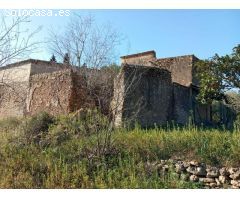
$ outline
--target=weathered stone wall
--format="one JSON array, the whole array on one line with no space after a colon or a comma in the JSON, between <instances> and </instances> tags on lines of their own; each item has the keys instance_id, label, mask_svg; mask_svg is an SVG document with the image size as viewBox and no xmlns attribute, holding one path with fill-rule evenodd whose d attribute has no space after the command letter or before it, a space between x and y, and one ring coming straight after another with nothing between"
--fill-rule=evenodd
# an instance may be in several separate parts
<instances>
[{"instance_id":1,"label":"weathered stone wall","mask_svg":"<svg viewBox=\"0 0 240 200\"><path fill-rule=\"evenodd\" d=\"M30 86L27 100L26 105L26 109L28 116L42 111L45 111L51 114L62 114L70 112L70 100L72 92L73 87L71 77L71 70L64 70L66 71L55 72L51 73L37 74L30 77Z\"/></svg>"},{"instance_id":2,"label":"weathered stone wall","mask_svg":"<svg viewBox=\"0 0 240 200\"><path fill-rule=\"evenodd\" d=\"M65 65L57 63L44 61L38 60L34 60L32 61L31 62L31 68L30 75L32 75L44 73L49 73L57 71L65 70L69 68L67 65Z\"/></svg>"},{"instance_id":3,"label":"weathered stone wall","mask_svg":"<svg viewBox=\"0 0 240 200\"><path fill-rule=\"evenodd\" d=\"M192 85L188 86L188 87L172 81L171 74L168 70L160 68L147 66L127 65L123 65L120 73L115 81L114 91L114 95L112 103L112 107L115 109L113 113L116 127L125 124L130 124L137 122L144 127L150 127L154 125L162 125L168 122L174 121L175 123L184 125L193 120L197 123L208 123L211 117L210 106L199 105L196 100L197 90L194 94Z\"/></svg>"},{"instance_id":4,"label":"weathered stone wall","mask_svg":"<svg viewBox=\"0 0 240 200\"><path fill-rule=\"evenodd\" d=\"M93 108L95 105L94 99L88 94L88 90L86 88L86 82L84 78L82 73L79 71L74 71L76 72L71 72L71 76L72 86L71 95L69 101L69 111L72 112L78 110L82 108Z\"/></svg>"},{"instance_id":5,"label":"weathered stone wall","mask_svg":"<svg viewBox=\"0 0 240 200\"><path fill-rule=\"evenodd\" d=\"M0 118L5 118L15 116L17 117L22 116L25 114L25 104L28 88L28 82L20 82L18 83L0 84Z\"/></svg>"},{"instance_id":6,"label":"weathered stone wall","mask_svg":"<svg viewBox=\"0 0 240 200\"><path fill-rule=\"evenodd\" d=\"M67 70L57 71L50 73L37 74L30 77L30 85L27 102L27 114L32 115L41 111L45 111L53 115L64 114L78 110L78 109L93 106L94 104L93 100L88 96L85 86L83 77L79 72L74 72L70 69L65 69Z\"/></svg>"},{"instance_id":7,"label":"weathered stone wall","mask_svg":"<svg viewBox=\"0 0 240 200\"><path fill-rule=\"evenodd\" d=\"M150 51L146 52L135 54L130 55L126 56L122 56L121 59L121 64L128 64L135 65L152 66L151 61L155 61L156 59L156 55L155 51Z\"/></svg>"},{"instance_id":8,"label":"weathered stone wall","mask_svg":"<svg viewBox=\"0 0 240 200\"><path fill-rule=\"evenodd\" d=\"M3 67L0 71L0 118L4 118L14 116L23 116L25 112L25 102L27 94L29 84L28 79L29 81L30 71L31 65L27 63L21 66L14 66L10 68L6 67Z\"/></svg>"},{"instance_id":9,"label":"weathered stone wall","mask_svg":"<svg viewBox=\"0 0 240 200\"><path fill-rule=\"evenodd\" d=\"M176 57L159 59L154 62L154 65L157 67L163 68L169 70L172 74L172 81L181 85L189 87L192 84L197 85L197 83L196 78L193 79L194 75L193 72L194 74L193 68L195 60L196 62L196 57L192 56L194 55L190 55L188 56L180 56Z\"/></svg>"},{"instance_id":10,"label":"weathered stone wall","mask_svg":"<svg viewBox=\"0 0 240 200\"><path fill-rule=\"evenodd\" d=\"M187 124L191 115L191 112L190 114L192 107L191 102L192 98L190 92L191 88L180 85L181 84L174 83L173 92L173 116L172 120L177 123L180 124Z\"/></svg>"},{"instance_id":11,"label":"weathered stone wall","mask_svg":"<svg viewBox=\"0 0 240 200\"><path fill-rule=\"evenodd\" d=\"M150 173L157 171L159 176L164 176L168 173L177 173L180 180L193 182L197 182L202 185L203 188L210 189L210 188L219 189L223 188L230 189L240 189L240 167L226 167L222 166L222 167L211 166L204 163L198 162L194 160L188 161L190 160L172 159L168 160L164 160L156 161L152 163L148 162L145 165L145 169Z\"/></svg>"},{"instance_id":12,"label":"weathered stone wall","mask_svg":"<svg viewBox=\"0 0 240 200\"><path fill-rule=\"evenodd\" d=\"M115 116L115 125L119 125L124 122L124 123L132 125L133 123L138 122L141 126L146 127L150 127L155 125L155 124L159 125L164 124L171 119L172 107L172 88L171 75L169 71L162 69L140 66L132 66L124 65L122 69L121 73L118 78L121 78L115 81L118 83L118 85L114 87L118 89L114 94L116 102L116 95L119 96L119 101L114 103L115 105L119 104L120 108L119 107L118 112ZM119 83L124 84L120 87Z\"/></svg>"},{"instance_id":13,"label":"weathered stone wall","mask_svg":"<svg viewBox=\"0 0 240 200\"><path fill-rule=\"evenodd\" d=\"M4 67L0 71L0 77L3 81L1 85L0 98L0 117L31 115L40 111L46 111L52 114L56 114L72 112L81 108L91 108L95 106L99 107L104 114L108 114L112 111L116 126L118 126L126 122L130 124L136 122L140 123L143 126L161 125L173 120L177 123L185 124L189 121L190 111L193 111L196 122L204 122L210 120L210 111L209 106L204 106L193 103L195 98L192 88L194 84L194 70L193 66L197 58L193 56L183 56L156 60L156 55L154 51L151 51L122 57L122 62L131 64L123 64L122 70L115 81L113 90L113 78L116 75L107 69L100 70L83 68L79 69L65 65L36 60L27 60ZM111 109L109 105L112 98ZM143 63L147 64L144 67Z\"/></svg>"},{"instance_id":14,"label":"weathered stone wall","mask_svg":"<svg viewBox=\"0 0 240 200\"><path fill-rule=\"evenodd\" d=\"M28 82L30 74L31 66L31 65L29 62L28 64L20 65L22 66L17 66L9 68L5 68L3 67L0 71L0 83L9 84L9 83L24 82Z\"/></svg>"}]
</instances>

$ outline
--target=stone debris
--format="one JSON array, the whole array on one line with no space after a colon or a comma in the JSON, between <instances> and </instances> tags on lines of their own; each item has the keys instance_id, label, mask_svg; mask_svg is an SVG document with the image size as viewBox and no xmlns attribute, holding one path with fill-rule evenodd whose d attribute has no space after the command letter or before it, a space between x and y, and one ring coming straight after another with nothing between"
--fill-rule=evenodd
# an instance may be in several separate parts
<instances>
[{"instance_id":1,"label":"stone debris","mask_svg":"<svg viewBox=\"0 0 240 200\"><path fill-rule=\"evenodd\" d=\"M196 161L190 161L189 164L193 166L198 166L200 164Z\"/></svg>"},{"instance_id":2,"label":"stone debris","mask_svg":"<svg viewBox=\"0 0 240 200\"><path fill-rule=\"evenodd\" d=\"M194 175L201 176L205 176L206 174L207 173L205 168L201 166L198 167L194 166L195 167L190 166L185 170L188 172Z\"/></svg>"},{"instance_id":3,"label":"stone debris","mask_svg":"<svg viewBox=\"0 0 240 200\"><path fill-rule=\"evenodd\" d=\"M219 179L217 178L215 178L215 183L216 181L217 186L221 186L222 185Z\"/></svg>"},{"instance_id":4,"label":"stone debris","mask_svg":"<svg viewBox=\"0 0 240 200\"><path fill-rule=\"evenodd\" d=\"M195 161L187 161L175 160L172 159L168 160L162 160L158 162L148 163L146 164L148 171L152 171L156 168L160 174L165 174L171 172L178 176L178 178L184 181L198 182L203 184L203 188L212 188L216 189L221 188L227 188L240 189L240 168L215 167L209 166L199 162Z\"/></svg>"},{"instance_id":5,"label":"stone debris","mask_svg":"<svg viewBox=\"0 0 240 200\"><path fill-rule=\"evenodd\" d=\"M220 169L219 172L221 176L229 176L230 174L227 168L225 167L224 167Z\"/></svg>"},{"instance_id":6,"label":"stone debris","mask_svg":"<svg viewBox=\"0 0 240 200\"><path fill-rule=\"evenodd\" d=\"M208 185L212 188L216 188L217 187L217 183L213 182Z\"/></svg>"},{"instance_id":7,"label":"stone debris","mask_svg":"<svg viewBox=\"0 0 240 200\"><path fill-rule=\"evenodd\" d=\"M236 172L240 169L236 168L232 168L232 167L228 169L228 172L231 174L237 173Z\"/></svg>"},{"instance_id":8,"label":"stone debris","mask_svg":"<svg viewBox=\"0 0 240 200\"><path fill-rule=\"evenodd\" d=\"M186 171L186 169L182 163L177 164L179 163L175 164L176 171L177 173L181 173L185 171Z\"/></svg>"},{"instance_id":9,"label":"stone debris","mask_svg":"<svg viewBox=\"0 0 240 200\"><path fill-rule=\"evenodd\" d=\"M215 179L213 178L199 178L199 181L205 183L214 183L215 181Z\"/></svg>"},{"instance_id":10,"label":"stone debris","mask_svg":"<svg viewBox=\"0 0 240 200\"><path fill-rule=\"evenodd\" d=\"M235 180L239 180L240 178L240 171L238 171L234 173L229 176L231 179Z\"/></svg>"},{"instance_id":11,"label":"stone debris","mask_svg":"<svg viewBox=\"0 0 240 200\"><path fill-rule=\"evenodd\" d=\"M234 180L232 180L230 181L231 185L232 185L236 187L240 187L240 181Z\"/></svg>"},{"instance_id":12,"label":"stone debris","mask_svg":"<svg viewBox=\"0 0 240 200\"><path fill-rule=\"evenodd\" d=\"M219 177L220 173L219 174L219 169L215 167L211 167L206 169L207 173L207 177L210 178L215 178Z\"/></svg>"},{"instance_id":13,"label":"stone debris","mask_svg":"<svg viewBox=\"0 0 240 200\"><path fill-rule=\"evenodd\" d=\"M225 184L230 181L227 181L230 179L226 176L224 176L220 175L219 177L219 181L223 184Z\"/></svg>"},{"instance_id":14,"label":"stone debris","mask_svg":"<svg viewBox=\"0 0 240 200\"><path fill-rule=\"evenodd\" d=\"M198 176L194 175L191 175L189 179L189 180L193 182L197 182L199 180Z\"/></svg>"}]
</instances>

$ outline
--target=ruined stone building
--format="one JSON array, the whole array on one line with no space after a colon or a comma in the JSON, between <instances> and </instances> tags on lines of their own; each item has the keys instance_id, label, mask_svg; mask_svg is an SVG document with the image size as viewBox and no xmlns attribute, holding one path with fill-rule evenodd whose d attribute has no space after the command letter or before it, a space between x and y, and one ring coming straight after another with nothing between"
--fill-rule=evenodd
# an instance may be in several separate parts
<instances>
[{"instance_id":1,"label":"ruined stone building","mask_svg":"<svg viewBox=\"0 0 240 200\"><path fill-rule=\"evenodd\" d=\"M83 90L82 78L78 73L74 73L72 69L63 64L58 64L45 61L35 60L28 60L16 63L0 68L0 117L3 118L14 116L21 116L32 115L41 111L45 111L55 115L68 113L80 108L85 102L85 90Z\"/></svg>"},{"instance_id":2,"label":"ruined stone building","mask_svg":"<svg viewBox=\"0 0 240 200\"><path fill-rule=\"evenodd\" d=\"M194 62L198 59L192 55L175 57L169 58L157 59L155 51L149 51L138 54L130 55L121 57L122 68L114 81L113 87L113 77L100 70L93 71L98 75L97 80L103 79L102 83L98 85L98 91L110 80L112 84L106 86L101 95L106 98L105 104L104 114L110 112L116 126L122 125L126 123L133 123L137 122L144 126L162 125L172 121L182 124L186 124L192 116L196 122L199 123L210 121L211 115L211 107L197 104L196 97L199 89L194 70ZM55 115L73 112L81 108L87 108L101 105L102 98L95 99L91 93L86 89L86 79L81 70L64 64L55 63L44 61L29 59L0 68L0 118L15 116L23 116L32 115L41 111L45 111Z\"/></svg>"},{"instance_id":3,"label":"ruined stone building","mask_svg":"<svg viewBox=\"0 0 240 200\"><path fill-rule=\"evenodd\" d=\"M194 55L190 55L158 59L154 51L142 52L144 53L130 55L121 57L122 67L121 71L115 83L113 103L113 108L115 104L115 125L121 125L124 123L133 123L137 122L142 126L147 127L157 125L162 125L172 121L179 124L187 124L191 118L197 123L208 123L211 119L211 107L208 105L201 105L196 101L196 97L199 91L198 82L195 76L194 63L198 60Z\"/></svg>"}]
</instances>

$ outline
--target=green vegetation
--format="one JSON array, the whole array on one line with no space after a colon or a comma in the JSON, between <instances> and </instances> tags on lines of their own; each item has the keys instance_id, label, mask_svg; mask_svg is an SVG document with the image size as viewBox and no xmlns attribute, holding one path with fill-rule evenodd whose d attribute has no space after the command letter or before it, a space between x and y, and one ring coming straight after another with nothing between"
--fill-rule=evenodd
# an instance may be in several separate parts
<instances>
[{"instance_id":1,"label":"green vegetation","mask_svg":"<svg viewBox=\"0 0 240 200\"><path fill-rule=\"evenodd\" d=\"M164 174L155 169L152 170L147 167L146 163L177 157L187 159L193 159L201 161L214 165L239 166L240 160L240 129L236 126L234 131L210 129L199 128L192 126L168 128L157 128L149 130L142 129L137 126L131 130L124 129L110 130L106 118L94 111L78 114L70 114L66 116L52 117L45 113L41 113L31 118L17 119L9 119L0 122L0 188L202 188L200 184L185 182L179 179L177 174L171 172Z\"/></svg>"},{"instance_id":2,"label":"green vegetation","mask_svg":"<svg viewBox=\"0 0 240 200\"><path fill-rule=\"evenodd\" d=\"M216 53L211 59L205 60L201 60L197 62L196 66L197 72L197 76L200 81L200 92L198 96L198 100L202 103L210 103L214 100L221 100L226 98L226 92L234 88L240 90L240 44L233 48L231 55L220 56Z\"/></svg>"}]
</instances>

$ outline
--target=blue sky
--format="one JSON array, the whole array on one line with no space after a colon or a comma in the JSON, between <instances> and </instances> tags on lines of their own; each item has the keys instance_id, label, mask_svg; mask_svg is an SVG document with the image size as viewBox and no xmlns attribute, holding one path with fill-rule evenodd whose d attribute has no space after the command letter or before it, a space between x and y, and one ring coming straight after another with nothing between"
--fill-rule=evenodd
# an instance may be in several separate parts
<instances>
[{"instance_id":1,"label":"blue sky","mask_svg":"<svg viewBox=\"0 0 240 200\"><path fill-rule=\"evenodd\" d=\"M94 16L97 23L110 22L117 30L123 34L126 38L118 49L119 56L134 53L150 50L155 50L157 53L157 57L167 57L190 54L193 54L202 59L208 58L217 53L221 55L230 53L233 47L240 43L240 10L71 10L71 14L74 12L85 15L90 13ZM33 17L31 26L35 27L40 25L44 26L42 32L37 36L40 41L47 36L47 30L51 25L60 28L70 20L70 17ZM35 58L44 59L48 59L51 57L51 53L45 50L39 54L34 56Z\"/></svg>"}]
</instances>

